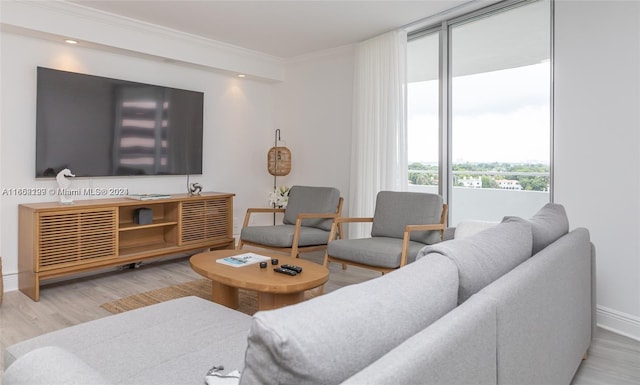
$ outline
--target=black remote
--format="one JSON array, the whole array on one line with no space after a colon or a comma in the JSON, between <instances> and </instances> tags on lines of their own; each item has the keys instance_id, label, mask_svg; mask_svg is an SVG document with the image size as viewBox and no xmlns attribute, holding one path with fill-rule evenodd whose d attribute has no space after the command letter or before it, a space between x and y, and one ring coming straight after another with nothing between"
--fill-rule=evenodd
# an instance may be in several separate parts
<instances>
[{"instance_id":1,"label":"black remote","mask_svg":"<svg viewBox=\"0 0 640 385\"><path fill-rule=\"evenodd\" d=\"M281 265L281 267L287 269L295 271L296 273L300 273L302 272L302 268L296 265L283 264L285 265Z\"/></svg>"},{"instance_id":2,"label":"black remote","mask_svg":"<svg viewBox=\"0 0 640 385\"><path fill-rule=\"evenodd\" d=\"M279 273L286 274L292 276L296 276L297 274L297 272L292 270L280 267L278 268L274 268L274 271Z\"/></svg>"}]
</instances>

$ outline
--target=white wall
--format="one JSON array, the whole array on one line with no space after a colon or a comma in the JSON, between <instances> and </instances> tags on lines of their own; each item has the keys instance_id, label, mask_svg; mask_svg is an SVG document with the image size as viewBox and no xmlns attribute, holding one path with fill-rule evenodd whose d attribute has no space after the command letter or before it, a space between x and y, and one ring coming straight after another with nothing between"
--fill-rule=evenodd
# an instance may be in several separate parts
<instances>
[{"instance_id":1,"label":"white wall","mask_svg":"<svg viewBox=\"0 0 640 385\"><path fill-rule=\"evenodd\" d=\"M555 147L554 151L555 183L555 201L564 204L568 212L571 227L587 227L597 250L597 285L598 318L600 325L640 340L640 3L633 1L561 1L556 1L555 62Z\"/></svg>"},{"instance_id":2,"label":"white wall","mask_svg":"<svg viewBox=\"0 0 640 385\"><path fill-rule=\"evenodd\" d=\"M205 92L204 149L203 176L192 176L192 181L199 181L206 190L236 193L234 212L236 231L248 206L267 206L267 193L272 182L266 170L266 153L272 142L273 123L273 84L234 77L213 72L153 60L143 59L7 33L3 33L1 41L1 89L2 97L0 146L0 189L56 187L54 180L38 180L34 179L35 155L35 129L36 67L41 66L200 91ZM17 271L17 204L25 202L57 200L55 196L37 197L19 197L6 195L1 197L1 247L0 254L3 258L3 270L7 290L15 289L15 275ZM79 178L73 181L73 187L103 187L126 188L131 193L183 193L186 189L186 177L162 177L92 178Z\"/></svg>"},{"instance_id":3,"label":"white wall","mask_svg":"<svg viewBox=\"0 0 640 385\"><path fill-rule=\"evenodd\" d=\"M274 129L279 128L281 132L281 138L292 152L292 172L287 176L278 178L278 185L314 185L335 187L339 189L342 197L348 197L353 84L353 47L345 47L299 58L287 64L285 68L286 81L274 86ZM348 202L344 201L343 213L348 213Z\"/></svg>"}]
</instances>

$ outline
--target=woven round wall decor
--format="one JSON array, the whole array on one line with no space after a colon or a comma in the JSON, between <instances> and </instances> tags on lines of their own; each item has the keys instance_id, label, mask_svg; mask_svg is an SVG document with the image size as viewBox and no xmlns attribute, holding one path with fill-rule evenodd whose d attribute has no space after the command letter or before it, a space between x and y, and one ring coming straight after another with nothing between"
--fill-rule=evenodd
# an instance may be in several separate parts
<instances>
[{"instance_id":1,"label":"woven round wall decor","mask_svg":"<svg viewBox=\"0 0 640 385\"><path fill-rule=\"evenodd\" d=\"M268 171L271 175L278 176L283 176L288 175L291 170L291 151L286 147L272 147L268 152L267 158L268 164Z\"/></svg>"}]
</instances>

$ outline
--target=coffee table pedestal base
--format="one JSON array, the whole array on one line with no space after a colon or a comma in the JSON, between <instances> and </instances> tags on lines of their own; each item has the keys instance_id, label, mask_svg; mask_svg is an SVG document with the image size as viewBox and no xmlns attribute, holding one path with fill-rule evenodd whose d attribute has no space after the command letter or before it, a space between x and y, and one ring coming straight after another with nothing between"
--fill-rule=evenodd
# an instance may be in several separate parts
<instances>
[{"instance_id":1,"label":"coffee table pedestal base","mask_svg":"<svg viewBox=\"0 0 640 385\"><path fill-rule=\"evenodd\" d=\"M298 303L304 301L304 292L293 293L283 294L278 294L264 293L258 292L258 310L269 310L278 308Z\"/></svg>"},{"instance_id":2,"label":"coffee table pedestal base","mask_svg":"<svg viewBox=\"0 0 640 385\"><path fill-rule=\"evenodd\" d=\"M212 281L212 301L214 302L233 309L239 309L239 295L238 288L222 284L218 282Z\"/></svg>"},{"instance_id":3,"label":"coffee table pedestal base","mask_svg":"<svg viewBox=\"0 0 640 385\"><path fill-rule=\"evenodd\" d=\"M304 301L304 292L280 294L258 292L258 310L270 310L298 303ZM239 292L238 288L226 285L213 281L212 284L212 298L213 302L220 304L233 309L239 309Z\"/></svg>"}]
</instances>

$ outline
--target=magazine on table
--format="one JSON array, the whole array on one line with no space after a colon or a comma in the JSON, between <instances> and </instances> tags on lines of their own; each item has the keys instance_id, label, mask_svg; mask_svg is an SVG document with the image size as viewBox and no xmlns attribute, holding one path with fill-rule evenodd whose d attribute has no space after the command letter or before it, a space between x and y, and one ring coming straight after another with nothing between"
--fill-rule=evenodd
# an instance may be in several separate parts
<instances>
[{"instance_id":1,"label":"magazine on table","mask_svg":"<svg viewBox=\"0 0 640 385\"><path fill-rule=\"evenodd\" d=\"M235 267L240 267L249 265L257 263L264 261L268 261L272 258L265 256L260 255L253 253L245 253L237 255L218 259L217 258L216 262L227 265Z\"/></svg>"}]
</instances>

